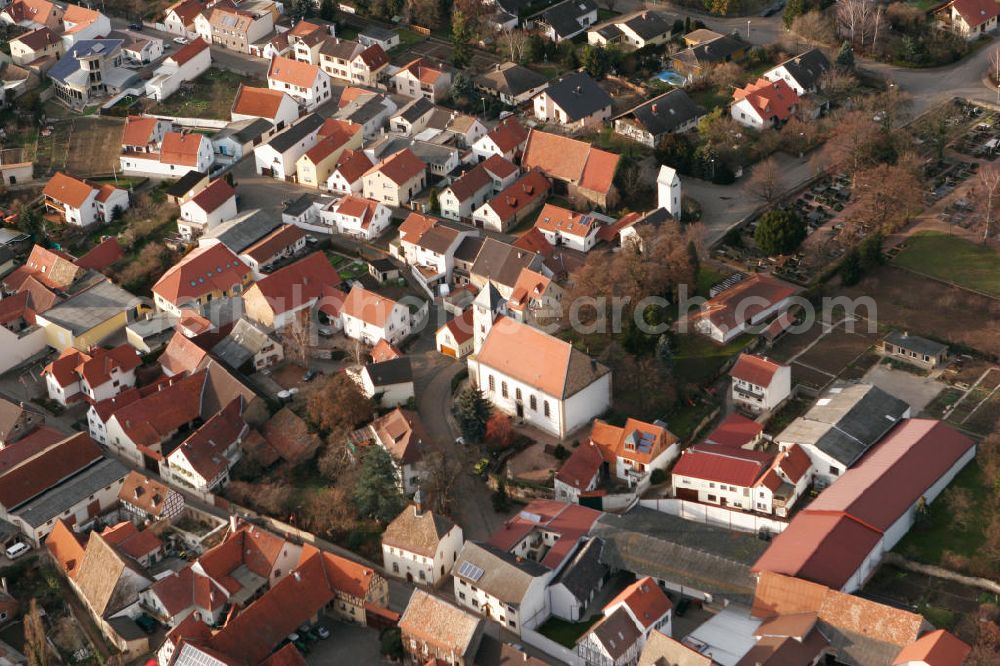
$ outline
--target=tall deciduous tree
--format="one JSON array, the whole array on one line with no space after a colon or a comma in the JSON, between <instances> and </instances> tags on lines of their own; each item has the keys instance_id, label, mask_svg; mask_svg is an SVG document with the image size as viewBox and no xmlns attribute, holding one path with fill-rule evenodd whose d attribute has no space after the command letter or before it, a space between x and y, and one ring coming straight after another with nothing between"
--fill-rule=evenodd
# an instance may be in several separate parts
<instances>
[{"instance_id":1,"label":"tall deciduous tree","mask_svg":"<svg viewBox=\"0 0 1000 666\"><path fill-rule=\"evenodd\" d=\"M348 430L372 418L373 408L371 400L364 395L357 384L343 372L319 378L307 395L306 404L306 411L310 421L323 433Z\"/></svg>"},{"instance_id":2,"label":"tall deciduous tree","mask_svg":"<svg viewBox=\"0 0 1000 666\"><path fill-rule=\"evenodd\" d=\"M907 156L896 164L881 164L857 173L853 195L854 203L851 214L848 218L849 230L859 236L863 236L870 232L892 233L908 221L923 203L923 190L916 160Z\"/></svg>"},{"instance_id":3,"label":"tall deciduous tree","mask_svg":"<svg viewBox=\"0 0 1000 666\"><path fill-rule=\"evenodd\" d=\"M983 217L983 243L988 240L993 227L994 218L1000 202L1000 170L990 165L980 169L977 176L979 186L981 190L978 194L979 204Z\"/></svg>"},{"instance_id":4,"label":"tall deciduous tree","mask_svg":"<svg viewBox=\"0 0 1000 666\"><path fill-rule=\"evenodd\" d=\"M432 509L442 513L449 513L455 494L457 483L463 471L462 465L459 459L440 450L435 450L424 455L419 464L421 472L421 491L429 501Z\"/></svg>"},{"instance_id":5,"label":"tall deciduous tree","mask_svg":"<svg viewBox=\"0 0 1000 666\"><path fill-rule=\"evenodd\" d=\"M492 412L492 406L478 387L470 386L458 394L455 402L454 413L463 437L469 443L478 443L484 440L486 433L486 427Z\"/></svg>"},{"instance_id":6,"label":"tall deciduous tree","mask_svg":"<svg viewBox=\"0 0 1000 666\"><path fill-rule=\"evenodd\" d=\"M746 184L747 191L756 198L769 205L775 202L785 188L779 165L773 157L768 157L753 168L751 175Z\"/></svg>"},{"instance_id":7,"label":"tall deciduous tree","mask_svg":"<svg viewBox=\"0 0 1000 666\"><path fill-rule=\"evenodd\" d=\"M373 445L366 448L362 457L361 470L353 494L353 500L360 514L386 524L396 517L405 506L405 499L398 487L395 466L390 456L381 446Z\"/></svg>"}]
</instances>

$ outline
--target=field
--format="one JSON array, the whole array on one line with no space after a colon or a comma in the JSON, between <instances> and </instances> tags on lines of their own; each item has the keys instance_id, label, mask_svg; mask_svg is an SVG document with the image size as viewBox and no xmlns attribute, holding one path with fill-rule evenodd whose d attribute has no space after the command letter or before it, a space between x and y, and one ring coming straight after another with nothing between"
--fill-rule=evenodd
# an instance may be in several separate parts
<instances>
[{"instance_id":1,"label":"field","mask_svg":"<svg viewBox=\"0 0 1000 666\"><path fill-rule=\"evenodd\" d=\"M852 371L857 363L876 342L876 336L867 332L866 322L854 322L854 332L847 332L847 322L841 323L829 330L827 325L817 321L810 329L802 333L789 333L777 342L768 355L777 360L791 365L793 382L816 390L821 389L838 377L849 374L856 379L857 372Z\"/></svg>"},{"instance_id":2,"label":"field","mask_svg":"<svg viewBox=\"0 0 1000 666\"><path fill-rule=\"evenodd\" d=\"M877 307L877 319L880 330L891 327L907 330L911 333L960 344L988 354L1000 355L1000 337L996 333L1000 324L1000 301L944 284L931 281L914 273L890 265L881 267L856 286L842 290L841 294L851 298L872 297Z\"/></svg>"},{"instance_id":3,"label":"field","mask_svg":"<svg viewBox=\"0 0 1000 666\"><path fill-rule=\"evenodd\" d=\"M79 177L88 177L111 174L118 167L123 119L94 116L86 116L55 123L51 134L46 137L39 136L34 160L36 178L63 169Z\"/></svg>"},{"instance_id":4,"label":"field","mask_svg":"<svg viewBox=\"0 0 1000 666\"><path fill-rule=\"evenodd\" d=\"M893 261L898 265L964 287L989 294L1000 298L1000 254L987 247L975 244L962 238L938 233L927 232L915 235L905 241L905 248Z\"/></svg>"},{"instance_id":5,"label":"field","mask_svg":"<svg viewBox=\"0 0 1000 666\"><path fill-rule=\"evenodd\" d=\"M196 80L183 86L163 102L150 104L145 110L149 113L186 117L213 119L229 119L234 97L240 84L267 87L263 81L225 70L211 68Z\"/></svg>"}]
</instances>

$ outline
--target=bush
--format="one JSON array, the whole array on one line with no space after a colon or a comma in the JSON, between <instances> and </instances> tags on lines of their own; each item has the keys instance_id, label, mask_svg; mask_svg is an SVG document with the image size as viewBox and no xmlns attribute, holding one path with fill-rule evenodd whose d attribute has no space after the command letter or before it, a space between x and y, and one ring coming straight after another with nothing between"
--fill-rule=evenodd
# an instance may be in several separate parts
<instances>
[{"instance_id":1,"label":"bush","mask_svg":"<svg viewBox=\"0 0 1000 666\"><path fill-rule=\"evenodd\" d=\"M570 454L568 450L564 445L558 444L555 448L553 454L556 459L561 461L567 459Z\"/></svg>"},{"instance_id":2,"label":"bush","mask_svg":"<svg viewBox=\"0 0 1000 666\"><path fill-rule=\"evenodd\" d=\"M761 216L754 234L754 241L760 249L769 255L779 255L792 253L807 236L806 224L795 211L783 208L777 208L768 211Z\"/></svg>"},{"instance_id":3,"label":"bush","mask_svg":"<svg viewBox=\"0 0 1000 666\"><path fill-rule=\"evenodd\" d=\"M507 493L505 485L502 480L498 483L498 488L491 497L492 506L495 512L500 513L506 512L509 508L509 497Z\"/></svg>"},{"instance_id":4,"label":"bush","mask_svg":"<svg viewBox=\"0 0 1000 666\"><path fill-rule=\"evenodd\" d=\"M666 472L663 469L657 468L652 471L651 477L651 483L656 486L665 482L667 478Z\"/></svg>"},{"instance_id":5,"label":"bush","mask_svg":"<svg viewBox=\"0 0 1000 666\"><path fill-rule=\"evenodd\" d=\"M380 637L380 646L381 654L393 660L402 660L405 655L402 642L401 631L398 627L391 627L384 630Z\"/></svg>"}]
</instances>

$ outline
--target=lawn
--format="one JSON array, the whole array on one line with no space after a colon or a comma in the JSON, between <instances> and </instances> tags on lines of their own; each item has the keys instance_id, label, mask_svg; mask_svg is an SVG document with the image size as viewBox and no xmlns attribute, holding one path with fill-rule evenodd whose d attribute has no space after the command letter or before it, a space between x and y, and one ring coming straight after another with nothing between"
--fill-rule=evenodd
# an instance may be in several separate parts
<instances>
[{"instance_id":1,"label":"lawn","mask_svg":"<svg viewBox=\"0 0 1000 666\"><path fill-rule=\"evenodd\" d=\"M1000 254L987 247L973 243L962 238L938 233L920 233L906 240L906 248L893 260L897 265L1000 298Z\"/></svg>"},{"instance_id":2,"label":"lawn","mask_svg":"<svg viewBox=\"0 0 1000 666\"><path fill-rule=\"evenodd\" d=\"M928 507L926 519L917 522L907 535L902 539L895 549L906 557L929 564L940 564L944 551L950 551L964 557L977 558L977 551L985 541L984 530L989 520L970 520L967 528L963 529L954 522L954 515L943 495ZM969 513L973 516L987 516L989 511L990 490L984 483L984 477L977 463L973 460L958 474L949 487L967 488L972 498L972 508Z\"/></svg>"},{"instance_id":3,"label":"lawn","mask_svg":"<svg viewBox=\"0 0 1000 666\"><path fill-rule=\"evenodd\" d=\"M712 86L689 93L689 95L694 102L703 107L708 113L717 108L727 106L731 100L731 92Z\"/></svg>"},{"instance_id":4,"label":"lawn","mask_svg":"<svg viewBox=\"0 0 1000 666\"><path fill-rule=\"evenodd\" d=\"M240 84L267 87L262 80L221 69L211 68L193 82L184 86L164 101L153 104L146 110L150 113L184 117L218 119L229 119L235 93Z\"/></svg>"},{"instance_id":5,"label":"lawn","mask_svg":"<svg viewBox=\"0 0 1000 666\"><path fill-rule=\"evenodd\" d=\"M674 355L674 372L678 385L689 383L704 385L714 379L727 361L742 351L754 338L750 335L742 335L727 344L721 345L702 335L691 333L676 335L676 349Z\"/></svg>"},{"instance_id":6,"label":"lawn","mask_svg":"<svg viewBox=\"0 0 1000 666\"><path fill-rule=\"evenodd\" d=\"M551 617L543 624L538 629L539 633L556 642L570 649L574 648L576 639L589 629L601 616L596 614L588 620L583 622L574 623L563 620L556 617Z\"/></svg>"}]
</instances>

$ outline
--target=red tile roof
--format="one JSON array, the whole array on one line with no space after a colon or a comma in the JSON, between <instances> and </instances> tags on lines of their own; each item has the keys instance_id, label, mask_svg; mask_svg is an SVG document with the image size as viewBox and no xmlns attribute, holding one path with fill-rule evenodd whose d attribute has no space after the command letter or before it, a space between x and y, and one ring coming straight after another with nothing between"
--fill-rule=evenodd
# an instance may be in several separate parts
<instances>
[{"instance_id":1,"label":"red tile roof","mask_svg":"<svg viewBox=\"0 0 1000 666\"><path fill-rule=\"evenodd\" d=\"M783 122L789 119L799 101L798 95L792 90L784 80L770 81L764 78L759 78L756 82L749 84L743 88L736 88L733 94L733 99L737 102L746 99L760 116L764 120L777 120Z\"/></svg>"},{"instance_id":2,"label":"red tile roof","mask_svg":"<svg viewBox=\"0 0 1000 666\"><path fill-rule=\"evenodd\" d=\"M148 145L152 142L154 129L161 121L155 117L147 116L129 116L126 121L122 141L122 145L127 146L140 146L144 147Z\"/></svg>"},{"instance_id":3,"label":"red tile roof","mask_svg":"<svg viewBox=\"0 0 1000 666\"><path fill-rule=\"evenodd\" d=\"M381 339L373 348L370 354L372 358L372 363L380 363L402 357L403 355L401 351L385 339Z\"/></svg>"},{"instance_id":4,"label":"red tile roof","mask_svg":"<svg viewBox=\"0 0 1000 666\"><path fill-rule=\"evenodd\" d=\"M145 530L139 531L131 521L124 521L105 528L100 534L110 544L115 546L117 550L137 560L160 551L163 547L163 543L152 530Z\"/></svg>"},{"instance_id":5,"label":"red tile roof","mask_svg":"<svg viewBox=\"0 0 1000 666\"><path fill-rule=\"evenodd\" d=\"M373 164L366 154L363 151L345 150L339 157L333 171L339 171L346 181L350 184L357 182L366 172L372 168Z\"/></svg>"},{"instance_id":6,"label":"red tile roof","mask_svg":"<svg viewBox=\"0 0 1000 666\"><path fill-rule=\"evenodd\" d=\"M768 387L776 374L782 366L763 357L741 353L729 374L734 378L743 380L757 386Z\"/></svg>"},{"instance_id":7,"label":"red tile roof","mask_svg":"<svg viewBox=\"0 0 1000 666\"><path fill-rule=\"evenodd\" d=\"M82 206L96 189L86 182L68 175L62 172L56 172L50 179L43 190L43 195L77 210Z\"/></svg>"},{"instance_id":8,"label":"red tile roof","mask_svg":"<svg viewBox=\"0 0 1000 666\"><path fill-rule=\"evenodd\" d=\"M72 347L68 347L55 359L47 365L46 365L41 374L44 375L51 375L55 381L60 387L64 388L79 380L76 370L84 360L89 359L89 356Z\"/></svg>"},{"instance_id":9,"label":"red tile roof","mask_svg":"<svg viewBox=\"0 0 1000 666\"><path fill-rule=\"evenodd\" d=\"M203 142L209 141L205 136L197 133L167 132L164 136L160 149L160 159L162 163L193 167L197 166L199 150Z\"/></svg>"},{"instance_id":10,"label":"red tile roof","mask_svg":"<svg viewBox=\"0 0 1000 666\"><path fill-rule=\"evenodd\" d=\"M948 6L953 7L956 11L969 26L971 28L976 28L983 24L1000 15L1000 7L992 0L954 0Z\"/></svg>"},{"instance_id":11,"label":"red tile roof","mask_svg":"<svg viewBox=\"0 0 1000 666\"><path fill-rule=\"evenodd\" d=\"M75 262L78 267L85 269L91 269L101 271L108 268L118 261L124 256L124 252L116 238L112 236L106 239L88 251Z\"/></svg>"},{"instance_id":12,"label":"red tile roof","mask_svg":"<svg viewBox=\"0 0 1000 666\"><path fill-rule=\"evenodd\" d=\"M127 388L114 397L103 400L91 405L91 407L102 423L106 423L109 418L121 407L137 400L142 396L142 392L138 389L134 388Z\"/></svg>"},{"instance_id":13,"label":"red tile roof","mask_svg":"<svg viewBox=\"0 0 1000 666\"><path fill-rule=\"evenodd\" d=\"M341 278L323 252L315 252L268 275L259 281L247 292L248 296L258 291L268 302L275 314L281 313L298 308L310 301L321 297L325 287L333 287L341 283Z\"/></svg>"},{"instance_id":14,"label":"red tile roof","mask_svg":"<svg viewBox=\"0 0 1000 666\"><path fill-rule=\"evenodd\" d=\"M54 560L68 577L75 578L84 555L84 547L80 537L71 528L67 526L61 518L57 518L54 527L46 539L46 547Z\"/></svg>"},{"instance_id":15,"label":"red tile roof","mask_svg":"<svg viewBox=\"0 0 1000 666\"><path fill-rule=\"evenodd\" d=\"M426 168L426 164L415 155L408 147L395 153L370 169L366 174L380 172L387 178L397 185L402 185L422 173Z\"/></svg>"},{"instance_id":16,"label":"red tile roof","mask_svg":"<svg viewBox=\"0 0 1000 666\"><path fill-rule=\"evenodd\" d=\"M287 96L284 92L265 88L246 86L241 85L237 93L232 109L232 113L240 115L253 116L274 120L278 112L283 99Z\"/></svg>"},{"instance_id":17,"label":"red tile roof","mask_svg":"<svg viewBox=\"0 0 1000 666\"><path fill-rule=\"evenodd\" d=\"M390 316L396 305L396 301L369 290L357 283L350 291L341 308L341 313L355 318L377 327L384 328L388 322Z\"/></svg>"},{"instance_id":18,"label":"red tile roof","mask_svg":"<svg viewBox=\"0 0 1000 666\"><path fill-rule=\"evenodd\" d=\"M675 465L672 473L676 476L683 476L743 487L751 487L769 468L774 456L768 453L707 444L698 444L684 451Z\"/></svg>"},{"instance_id":19,"label":"red tile roof","mask_svg":"<svg viewBox=\"0 0 1000 666\"><path fill-rule=\"evenodd\" d=\"M136 471L132 471L126 476L118 496L120 501L127 503L143 511L156 518L160 517L167 506L167 497L178 494L164 483L150 478Z\"/></svg>"},{"instance_id":20,"label":"red tile roof","mask_svg":"<svg viewBox=\"0 0 1000 666\"><path fill-rule=\"evenodd\" d=\"M205 371L200 371L190 376L167 384L152 393L119 408L112 416L119 424L125 433L134 444L149 447L158 446L181 427L192 423L200 416L202 396L205 383Z\"/></svg>"},{"instance_id":21,"label":"red tile roof","mask_svg":"<svg viewBox=\"0 0 1000 666\"><path fill-rule=\"evenodd\" d=\"M22 34L10 41L17 41L33 51L43 50L50 46L60 43L61 38L45 26Z\"/></svg>"},{"instance_id":22,"label":"red tile roof","mask_svg":"<svg viewBox=\"0 0 1000 666\"><path fill-rule=\"evenodd\" d=\"M367 229L369 226L381 204L376 201L362 197L353 195L347 195L338 201L333 208L334 212L352 218L361 220L360 224L361 228Z\"/></svg>"},{"instance_id":23,"label":"red tile roof","mask_svg":"<svg viewBox=\"0 0 1000 666\"><path fill-rule=\"evenodd\" d=\"M294 225L283 225L256 243L244 250L241 255L248 256L259 263L266 263L274 256L290 247L294 247L306 234L302 229Z\"/></svg>"},{"instance_id":24,"label":"red tile roof","mask_svg":"<svg viewBox=\"0 0 1000 666\"><path fill-rule=\"evenodd\" d=\"M370 70L375 70L389 63L389 57L379 44L373 44L359 53L356 57L362 60Z\"/></svg>"},{"instance_id":25,"label":"red tile roof","mask_svg":"<svg viewBox=\"0 0 1000 666\"><path fill-rule=\"evenodd\" d=\"M530 503L517 515L507 520L504 525L493 533L488 540L489 545L508 552L536 529L556 534L558 537L541 561L542 565L550 569L556 569L575 548L579 539L588 533L592 526L602 514L596 510L581 506L553 500L535 500Z\"/></svg>"},{"instance_id":26,"label":"red tile roof","mask_svg":"<svg viewBox=\"0 0 1000 666\"><path fill-rule=\"evenodd\" d=\"M672 602L651 577L646 576L628 586L604 607L605 612L620 603L624 603L632 611L633 617L642 624L643 631L647 630L672 609Z\"/></svg>"},{"instance_id":27,"label":"red tile roof","mask_svg":"<svg viewBox=\"0 0 1000 666\"><path fill-rule=\"evenodd\" d=\"M169 57L180 66L185 64L203 51L209 48L209 44L204 41L201 37L196 38Z\"/></svg>"},{"instance_id":28,"label":"red tile roof","mask_svg":"<svg viewBox=\"0 0 1000 666\"><path fill-rule=\"evenodd\" d=\"M764 426L735 412L728 416L710 433L704 439L705 443L739 448L755 440L763 432Z\"/></svg>"},{"instance_id":29,"label":"red tile roof","mask_svg":"<svg viewBox=\"0 0 1000 666\"><path fill-rule=\"evenodd\" d=\"M236 196L236 190L223 178L219 178L207 186L191 199L191 202L203 210L205 213L210 214L216 210L225 203Z\"/></svg>"},{"instance_id":30,"label":"red tile roof","mask_svg":"<svg viewBox=\"0 0 1000 666\"><path fill-rule=\"evenodd\" d=\"M527 169L539 168L552 178L576 184L591 190L605 194L610 192L620 156L593 147L588 143L578 140L537 130L531 130L521 166Z\"/></svg>"},{"instance_id":31,"label":"red tile roof","mask_svg":"<svg viewBox=\"0 0 1000 666\"><path fill-rule=\"evenodd\" d=\"M399 228L400 240L410 243L416 243L428 230L432 228L438 223L438 219L433 217L414 212L410 212Z\"/></svg>"},{"instance_id":32,"label":"red tile roof","mask_svg":"<svg viewBox=\"0 0 1000 666\"><path fill-rule=\"evenodd\" d=\"M47 289L64 289L72 285L82 271L75 263L75 257L61 251L52 249L47 249L39 245L35 245L24 264L3 279L5 287L10 291L20 291L22 284L30 277L36 280Z\"/></svg>"},{"instance_id":33,"label":"red tile roof","mask_svg":"<svg viewBox=\"0 0 1000 666\"><path fill-rule=\"evenodd\" d=\"M444 325L451 333L457 344L460 345L472 338L474 331L474 313L473 308L469 307L460 316L452 318Z\"/></svg>"},{"instance_id":34,"label":"red tile roof","mask_svg":"<svg viewBox=\"0 0 1000 666\"><path fill-rule=\"evenodd\" d=\"M50 445L30 458L22 460L0 471L0 504L9 511L58 484L63 480L103 458L100 448L86 433L77 433L57 443Z\"/></svg>"},{"instance_id":35,"label":"red tile roof","mask_svg":"<svg viewBox=\"0 0 1000 666\"><path fill-rule=\"evenodd\" d=\"M505 154L513 151L524 144L528 138L528 130L524 128L516 118L513 116L502 121L492 130L486 136Z\"/></svg>"},{"instance_id":36,"label":"red tile roof","mask_svg":"<svg viewBox=\"0 0 1000 666\"><path fill-rule=\"evenodd\" d=\"M249 275L249 269L225 244L219 243L206 247L196 248L167 271L152 287L152 291L175 305L197 298L216 291L227 291L237 285L242 284Z\"/></svg>"},{"instance_id":37,"label":"red tile roof","mask_svg":"<svg viewBox=\"0 0 1000 666\"><path fill-rule=\"evenodd\" d=\"M529 207L539 200L545 200L552 185L542 172L538 170L531 170L498 194L486 204L495 211L502 223L511 220L519 211Z\"/></svg>"},{"instance_id":38,"label":"red tile roof","mask_svg":"<svg viewBox=\"0 0 1000 666\"><path fill-rule=\"evenodd\" d=\"M134 347L126 343L119 346L112 349L96 348L92 350L89 358L82 359L81 363L76 369L77 374L92 387L97 387L112 380L112 374L115 369L122 373L127 373L134 370L142 363Z\"/></svg>"},{"instance_id":39,"label":"red tile roof","mask_svg":"<svg viewBox=\"0 0 1000 666\"><path fill-rule=\"evenodd\" d=\"M162 368L172 376L181 376L192 373L196 370L208 353L180 331L176 331L158 360Z\"/></svg>"},{"instance_id":40,"label":"red tile roof","mask_svg":"<svg viewBox=\"0 0 1000 666\"><path fill-rule=\"evenodd\" d=\"M574 449L569 457L559 469L556 475L557 480L579 490L584 490L599 472L605 460L601 447L591 440L587 440Z\"/></svg>"},{"instance_id":41,"label":"red tile roof","mask_svg":"<svg viewBox=\"0 0 1000 666\"><path fill-rule=\"evenodd\" d=\"M380 443L393 459L403 464L413 464L420 460L422 453L422 447L430 444L430 440L422 421L416 412L398 408L374 420L371 425Z\"/></svg>"},{"instance_id":42,"label":"red tile roof","mask_svg":"<svg viewBox=\"0 0 1000 666\"><path fill-rule=\"evenodd\" d=\"M778 466L781 471L789 480L793 484L797 483L812 467L812 462L805 450L797 444L792 444L784 453L779 456L779 461Z\"/></svg>"},{"instance_id":43,"label":"red tile roof","mask_svg":"<svg viewBox=\"0 0 1000 666\"><path fill-rule=\"evenodd\" d=\"M302 461L319 448L320 444L319 437L310 431L308 426L304 420L287 407L283 407L270 418L261 428L261 433L267 442L284 460L295 463Z\"/></svg>"},{"instance_id":44,"label":"red tile roof","mask_svg":"<svg viewBox=\"0 0 1000 666\"><path fill-rule=\"evenodd\" d=\"M193 470L209 483L229 468L229 460L225 453L246 433L247 425L242 416L242 398L235 398L221 411L210 418L175 449L167 458L183 455Z\"/></svg>"},{"instance_id":45,"label":"red tile roof","mask_svg":"<svg viewBox=\"0 0 1000 666\"><path fill-rule=\"evenodd\" d=\"M903 648L893 662L893 666L901 666L910 662L923 663L929 666L959 666L964 663L973 648L946 630L940 629L924 635L918 640Z\"/></svg>"},{"instance_id":46,"label":"red tile roof","mask_svg":"<svg viewBox=\"0 0 1000 666\"><path fill-rule=\"evenodd\" d=\"M596 219L590 215L546 203L536 220L535 226L543 231L570 235L585 238L593 233L596 226L600 226Z\"/></svg>"},{"instance_id":47,"label":"red tile roof","mask_svg":"<svg viewBox=\"0 0 1000 666\"><path fill-rule=\"evenodd\" d=\"M732 330L742 325L770 307L802 291L797 287L768 275L754 274L708 300L699 312L690 317L692 321L707 319L715 326L725 331ZM742 321L737 321L737 315L742 315Z\"/></svg>"},{"instance_id":48,"label":"red tile roof","mask_svg":"<svg viewBox=\"0 0 1000 666\"><path fill-rule=\"evenodd\" d=\"M269 80L274 80L304 88L311 89L321 71L318 65L303 62L281 56L274 56L271 61L267 76Z\"/></svg>"},{"instance_id":49,"label":"red tile roof","mask_svg":"<svg viewBox=\"0 0 1000 666\"><path fill-rule=\"evenodd\" d=\"M480 163L454 180L448 187L455 196L459 202L472 198L476 193L490 185L492 181L490 175L486 170L484 163Z\"/></svg>"},{"instance_id":50,"label":"red tile roof","mask_svg":"<svg viewBox=\"0 0 1000 666\"><path fill-rule=\"evenodd\" d=\"M173 4L166 9L165 13L173 12L182 22L185 26L192 25L196 16L200 14L204 7L200 0L181 0Z\"/></svg>"}]
</instances>

